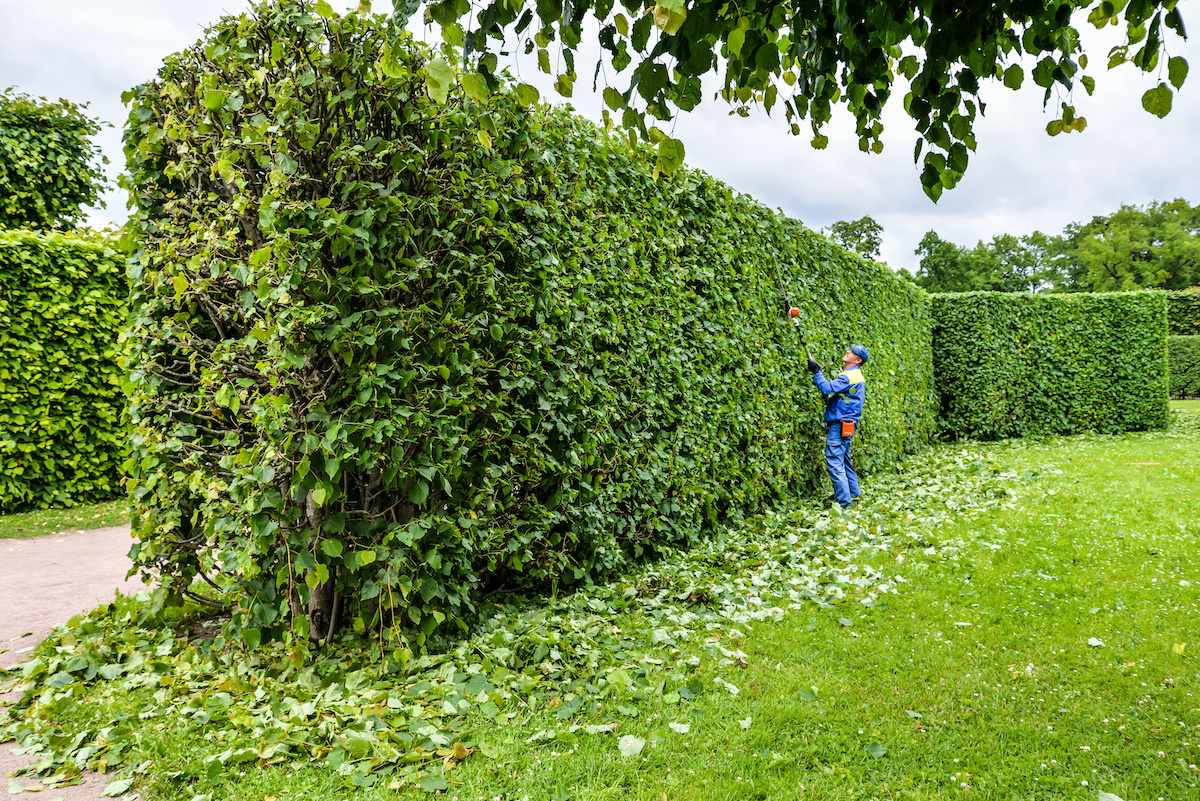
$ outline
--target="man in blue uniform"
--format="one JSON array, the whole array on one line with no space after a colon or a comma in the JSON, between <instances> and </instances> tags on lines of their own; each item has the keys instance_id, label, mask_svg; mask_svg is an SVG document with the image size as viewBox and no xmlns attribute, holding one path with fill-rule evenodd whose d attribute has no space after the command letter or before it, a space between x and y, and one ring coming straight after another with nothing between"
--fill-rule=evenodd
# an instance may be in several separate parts
<instances>
[{"instance_id":1,"label":"man in blue uniform","mask_svg":"<svg viewBox=\"0 0 1200 801\"><path fill-rule=\"evenodd\" d=\"M827 467L835 498L842 508L849 508L860 493L858 478L850 458L850 447L862 414L865 397L865 382L861 370L869 358L869 353L863 345L850 345L843 358L844 369L832 382L825 378L820 365L810 357L807 362L814 384L826 399L824 422L827 429L825 455Z\"/></svg>"}]
</instances>

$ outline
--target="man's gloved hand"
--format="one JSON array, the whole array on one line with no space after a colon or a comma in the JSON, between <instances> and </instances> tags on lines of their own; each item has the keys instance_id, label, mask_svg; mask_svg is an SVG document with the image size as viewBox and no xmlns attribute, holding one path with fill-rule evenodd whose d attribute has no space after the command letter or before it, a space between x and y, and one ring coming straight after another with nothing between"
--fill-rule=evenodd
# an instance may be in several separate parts
<instances>
[{"instance_id":1,"label":"man's gloved hand","mask_svg":"<svg viewBox=\"0 0 1200 801\"><path fill-rule=\"evenodd\" d=\"M807 361L807 366L811 373L815 374L821 371L821 365L813 359L810 356Z\"/></svg>"}]
</instances>

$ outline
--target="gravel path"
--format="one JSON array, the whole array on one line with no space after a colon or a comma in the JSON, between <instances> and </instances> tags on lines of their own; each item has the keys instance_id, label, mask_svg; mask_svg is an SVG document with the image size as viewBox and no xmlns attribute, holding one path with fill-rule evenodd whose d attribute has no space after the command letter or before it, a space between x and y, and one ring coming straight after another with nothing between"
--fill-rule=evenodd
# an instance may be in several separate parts
<instances>
[{"instance_id":1,"label":"gravel path","mask_svg":"<svg viewBox=\"0 0 1200 801\"><path fill-rule=\"evenodd\" d=\"M137 579L127 580L125 576L131 565L126 555L131 544L129 525L61 534L31 539L0 539L0 607L4 612L0 617L0 668L14 665L48 634L52 626L113 599L117 590L130 595L144 586ZM98 801L110 777L87 774L85 784L46 791L37 797L45 801ZM0 744L0 773L5 774L4 785L8 783L8 774L32 762L32 758L12 754L15 743ZM34 779L20 776L18 780L27 788L35 785ZM0 704L15 697L12 693L0 696Z\"/></svg>"}]
</instances>

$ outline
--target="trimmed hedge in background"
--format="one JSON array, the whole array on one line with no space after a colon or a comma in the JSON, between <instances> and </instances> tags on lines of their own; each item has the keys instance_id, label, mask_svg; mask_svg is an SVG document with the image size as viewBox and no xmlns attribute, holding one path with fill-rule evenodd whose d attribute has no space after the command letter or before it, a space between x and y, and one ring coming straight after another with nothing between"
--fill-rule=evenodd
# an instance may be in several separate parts
<instances>
[{"instance_id":1,"label":"trimmed hedge in background","mask_svg":"<svg viewBox=\"0 0 1200 801\"><path fill-rule=\"evenodd\" d=\"M1046 295L981 292L933 295L933 346L935 375L941 396L939 426L946 435L989 440L1043 434L1068 434L1091 430L1108 433L1163 428L1168 424L1167 322L1165 296L1158 292Z\"/></svg>"},{"instance_id":2,"label":"trimmed hedge in background","mask_svg":"<svg viewBox=\"0 0 1200 801\"><path fill-rule=\"evenodd\" d=\"M100 131L99 123L83 114L83 108L65 100L52 102L42 98L36 100L6 88L0 95L0 228L69 229L84 218L83 208L100 201L103 178L101 166L104 160L90 138Z\"/></svg>"},{"instance_id":3,"label":"trimmed hedge in background","mask_svg":"<svg viewBox=\"0 0 1200 801\"><path fill-rule=\"evenodd\" d=\"M97 501L120 495L119 470L125 431L120 420L125 402L122 369L119 365L119 330L125 320L127 297L123 258L107 243L96 237L0 230L0 512L12 512Z\"/></svg>"},{"instance_id":4,"label":"trimmed hedge in background","mask_svg":"<svg viewBox=\"0 0 1200 801\"><path fill-rule=\"evenodd\" d=\"M1168 345L1170 376L1170 397L1178 399L1200 397L1200 335L1196 336L1168 336Z\"/></svg>"},{"instance_id":5,"label":"trimmed hedge in background","mask_svg":"<svg viewBox=\"0 0 1200 801\"><path fill-rule=\"evenodd\" d=\"M1194 287L1184 290L1164 292L1167 298L1168 306L1169 333L1174 336L1189 336L1200 335L1200 287Z\"/></svg>"},{"instance_id":6,"label":"trimmed hedge in background","mask_svg":"<svg viewBox=\"0 0 1200 801\"><path fill-rule=\"evenodd\" d=\"M588 581L697 538L744 515L823 488L821 400L809 380L797 336L781 313L783 293L800 302L818 358L833 366L852 341L872 348L866 418L855 456L864 471L886 468L927 441L933 425L929 300L912 285L697 172L653 179L654 156L561 111L527 105L528 87L473 101L412 40L358 16L320 18L298 3L281 3L217 24L197 47L169 58L158 79L135 90L125 140L135 213L132 458L138 564L162 575L168 592L190 592L197 573L213 578L234 608L233 632L252 645L269 636L329 637L340 623L418 645L442 624L468 625L480 596Z\"/></svg>"}]
</instances>

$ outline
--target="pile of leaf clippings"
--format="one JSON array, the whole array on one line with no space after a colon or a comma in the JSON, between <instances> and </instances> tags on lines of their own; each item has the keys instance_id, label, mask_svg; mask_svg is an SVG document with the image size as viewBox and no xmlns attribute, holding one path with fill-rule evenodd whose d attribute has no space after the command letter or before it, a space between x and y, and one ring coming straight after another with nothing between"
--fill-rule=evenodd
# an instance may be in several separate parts
<instances>
[{"instance_id":1,"label":"pile of leaf clippings","mask_svg":"<svg viewBox=\"0 0 1200 801\"><path fill-rule=\"evenodd\" d=\"M152 616L146 598L122 598L57 628L24 664L7 672L23 697L0 715L0 739L16 740L23 752L39 758L25 772L47 789L78 782L85 770L114 774L106 794L120 795L151 765L138 733L150 729L209 742L202 769L171 775L181 795L202 799L221 777L250 766L325 763L351 786L419 787L429 792L446 789L453 769L466 758L499 754L506 736L528 742L572 743L580 737L609 735L649 697L681 705L707 691L738 693L736 670L748 656L737 646L758 620L778 619L795 609L826 610L850 626L854 608L879 606L904 585L908 554L916 552L924 559L955 559L964 542L937 540L941 523L1016 503L1017 495L1036 490L1039 476L1054 468L1017 472L977 447L937 447L902 464L896 473L871 478L862 507L848 512L811 503L762 515L739 528L722 530L691 551L674 553L630 577L561 597L527 598L496 603L471 635L418 658L376 644L349 640L316 653L280 642L248 652L225 642L211 622ZM557 724L530 734L514 724L533 710ZM620 748L641 748L635 737Z\"/></svg>"}]
</instances>

